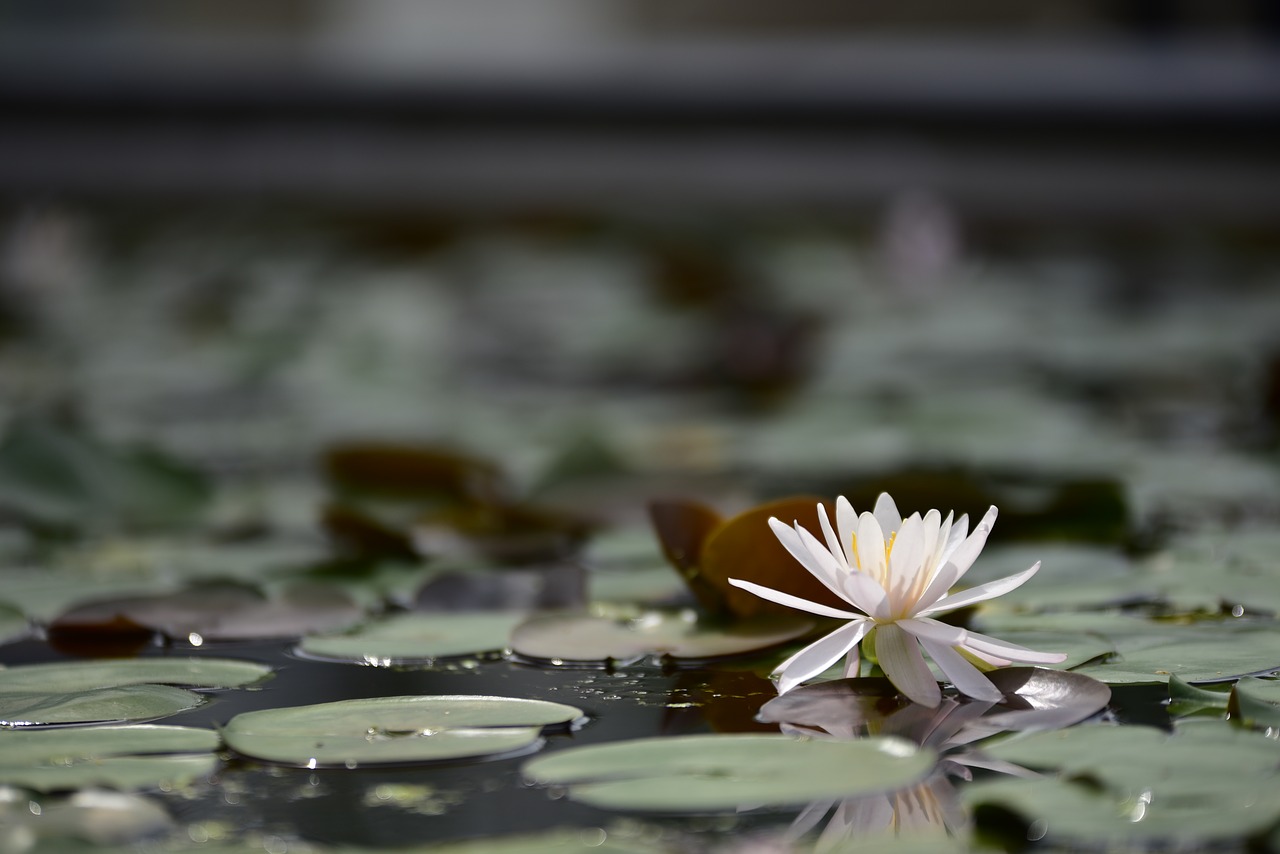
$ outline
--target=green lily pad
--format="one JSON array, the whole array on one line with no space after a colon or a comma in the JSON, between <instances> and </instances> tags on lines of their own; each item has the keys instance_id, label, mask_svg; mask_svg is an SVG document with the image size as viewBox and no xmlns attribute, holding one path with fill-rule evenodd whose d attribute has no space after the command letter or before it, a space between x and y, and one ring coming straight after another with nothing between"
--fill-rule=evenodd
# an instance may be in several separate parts
<instances>
[{"instance_id":1,"label":"green lily pad","mask_svg":"<svg viewBox=\"0 0 1280 854\"><path fill-rule=\"evenodd\" d=\"M671 848L634 838L639 834L604 830L600 828L561 828L536 834L516 835L427 846L421 849L424 853L437 854L662 854ZM400 854L408 854L417 849L400 849Z\"/></svg>"},{"instance_id":2,"label":"green lily pad","mask_svg":"<svg viewBox=\"0 0 1280 854\"><path fill-rule=\"evenodd\" d=\"M1265 672L1280 667L1280 628L1272 623L1228 618L1187 622L1156 620L1122 614L1083 613L1030 615L981 614L976 628L1001 638L1012 637L1015 630L1033 628L1040 631L1071 632L1099 637L1111 644L1116 653L1106 661L1077 667L1075 671L1111 684L1166 683L1172 674L1189 683L1225 681L1244 675Z\"/></svg>"},{"instance_id":3,"label":"green lily pad","mask_svg":"<svg viewBox=\"0 0 1280 854\"><path fill-rule=\"evenodd\" d=\"M56 724L123 722L154 720L201 706L206 699L194 692L173 686L144 684L104 688L73 692L12 692L0 693L0 728L23 727Z\"/></svg>"},{"instance_id":4,"label":"green lily pad","mask_svg":"<svg viewBox=\"0 0 1280 854\"><path fill-rule=\"evenodd\" d=\"M934 768L937 754L899 738L875 737L851 741L808 740L781 735L696 735L640 739L571 749L529 761L521 769L526 779L537 784L568 787L569 798L600 808L665 813L697 813L725 811L754 806L783 806L897 790L920 780Z\"/></svg>"},{"instance_id":5,"label":"green lily pad","mask_svg":"<svg viewBox=\"0 0 1280 854\"><path fill-rule=\"evenodd\" d=\"M182 783L209 773L218 764L214 752L220 743L217 734L210 730L175 726L130 725L75 728L0 731L0 783L47 791L98 786L117 789L138 789L166 783Z\"/></svg>"},{"instance_id":6,"label":"green lily pad","mask_svg":"<svg viewBox=\"0 0 1280 854\"><path fill-rule=\"evenodd\" d=\"M184 658L149 658L85 662L63 662L6 667L0 667L0 698L6 694L44 692L49 693L74 692L129 685L154 684L178 685L202 688L222 688L241 687L260 680L271 673L271 667L254 662L210 657L188 657Z\"/></svg>"},{"instance_id":7,"label":"green lily pad","mask_svg":"<svg viewBox=\"0 0 1280 854\"><path fill-rule=\"evenodd\" d=\"M175 593L91 603L63 614L54 621L53 629L84 633L119 620L153 629L170 638L202 643L207 640L294 637L310 632L345 628L363 617L363 612L346 592L336 586L294 581L266 596L256 590L236 585L214 585L190 588Z\"/></svg>"},{"instance_id":8,"label":"green lily pad","mask_svg":"<svg viewBox=\"0 0 1280 854\"><path fill-rule=\"evenodd\" d=\"M251 662L214 658L156 659L68 662L0 668L0 725L11 727L54 724L153 720L202 705L204 697L175 685L209 688L242 686L259 680L271 672L269 667Z\"/></svg>"},{"instance_id":9,"label":"green lily pad","mask_svg":"<svg viewBox=\"0 0 1280 854\"><path fill-rule=\"evenodd\" d=\"M1204 532L1176 543L1170 550L1153 558L1149 563L1148 573L1159 585L1165 600L1179 612L1202 611L1216 613L1223 607L1241 606L1247 614L1259 611L1280 615L1280 568L1274 558L1280 548L1280 531L1265 529Z\"/></svg>"},{"instance_id":10,"label":"green lily pad","mask_svg":"<svg viewBox=\"0 0 1280 854\"><path fill-rule=\"evenodd\" d=\"M1154 584L1141 573L1135 564L1116 550L1098 547L1044 544L986 549L965 576L963 584L969 587L1004 577L1026 569L1038 561L1042 564L1032 581L983 605L983 609L1036 611L1047 610L1057 611L1103 607L1139 601L1148 601L1155 598Z\"/></svg>"},{"instance_id":11,"label":"green lily pad","mask_svg":"<svg viewBox=\"0 0 1280 854\"><path fill-rule=\"evenodd\" d=\"M29 626L27 618L20 610L0 603L0 645L23 637L29 632Z\"/></svg>"},{"instance_id":12,"label":"green lily pad","mask_svg":"<svg viewBox=\"0 0 1280 854\"><path fill-rule=\"evenodd\" d=\"M549 727L566 727L583 718L581 709L544 701L502 697L468 696L410 696L341 701L308 706L247 712L232 718L222 733L228 746L245 755L272 762L311 767L452 760L514 753L540 746L542 730Z\"/></svg>"},{"instance_id":13,"label":"green lily pad","mask_svg":"<svg viewBox=\"0 0 1280 854\"><path fill-rule=\"evenodd\" d=\"M527 618L523 613L472 612L463 613L402 614L377 622L346 635L307 637L299 645L300 652L309 656L335 660L385 665L407 662L430 661L436 659L499 652L507 647L512 629Z\"/></svg>"},{"instance_id":14,"label":"green lily pad","mask_svg":"<svg viewBox=\"0 0 1280 854\"><path fill-rule=\"evenodd\" d=\"M8 798L0 791L0 850L26 851L31 842L35 843L35 851L64 850L79 843L89 846L120 845L160 835L174 829L175 823L166 810L154 800L133 794L88 788L68 796L51 796L34 799L27 792L21 797ZM33 802L39 809L32 810Z\"/></svg>"},{"instance_id":15,"label":"green lily pad","mask_svg":"<svg viewBox=\"0 0 1280 854\"><path fill-rule=\"evenodd\" d=\"M530 659L597 664L612 661L634 661L649 656L698 661L759 651L801 637L811 631L815 624L814 620L798 615L770 615L738 620L726 625L704 625L693 611L663 611L618 608L600 609L592 613L560 613L533 617L515 629L511 637L511 649L518 655Z\"/></svg>"},{"instance_id":16,"label":"green lily pad","mask_svg":"<svg viewBox=\"0 0 1280 854\"><path fill-rule=\"evenodd\" d=\"M1212 721L1170 733L1139 726L1085 726L1015 738L987 748L987 753L1002 760L1056 774L1056 778L978 783L963 791L969 805L996 804L1020 812L1027 820L1046 823L1046 840L1060 844L1083 843L1122 846L1176 840L1180 845L1237 839L1269 827L1280 818L1280 789L1276 773L1280 744L1257 733L1236 730Z\"/></svg>"},{"instance_id":17,"label":"green lily pad","mask_svg":"<svg viewBox=\"0 0 1280 854\"><path fill-rule=\"evenodd\" d=\"M200 474L152 450L115 448L56 423L24 419L13 422L0 445L0 504L38 530L71 531L167 527L191 523L198 518L210 499L210 486Z\"/></svg>"},{"instance_id":18,"label":"green lily pad","mask_svg":"<svg viewBox=\"0 0 1280 854\"><path fill-rule=\"evenodd\" d=\"M1280 681L1247 677L1239 680L1233 687L1228 708L1234 720L1239 719L1253 726L1270 727L1280 727Z\"/></svg>"}]
</instances>

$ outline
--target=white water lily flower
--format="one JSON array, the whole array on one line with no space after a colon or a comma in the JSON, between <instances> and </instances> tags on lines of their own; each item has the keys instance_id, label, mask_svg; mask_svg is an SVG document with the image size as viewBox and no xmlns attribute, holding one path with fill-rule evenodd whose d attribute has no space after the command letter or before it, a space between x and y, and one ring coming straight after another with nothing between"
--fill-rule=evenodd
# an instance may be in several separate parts
<instances>
[{"instance_id":1,"label":"white water lily flower","mask_svg":"<svg viewBox=\"0 0 1280 854\"><path fill-rule=\"evenodd\" d=\"M959 691L978 700L999 701L1003 695L969 659L998 667L1014 663L1058 663L1066 655L1038 652L940 622L931 616L986 600L1016 589L1039 571L1039 562L1023 572L953 594L948 593L972 564L984 546L998 512L993 505L970 535L967 514L953 522L951 513L944 520L937 509L903 519L889 494L880 494L872 512L859 515L842 495L837 501L835 530L821 504L817 506L826 546L799 524L789 527L773 517L768 522L781 543L813 576L857 611L845 611L736 578L729 582L765 599L822 616L845 619L850 622L784 661L774 672L780 694L816 676L846 655L845 676L859 675L859 643L872 634L874 654L888 679L910 700L935 708L941 700L941 691L921 653L922 647Z\"/></svg>"}]
</instances>

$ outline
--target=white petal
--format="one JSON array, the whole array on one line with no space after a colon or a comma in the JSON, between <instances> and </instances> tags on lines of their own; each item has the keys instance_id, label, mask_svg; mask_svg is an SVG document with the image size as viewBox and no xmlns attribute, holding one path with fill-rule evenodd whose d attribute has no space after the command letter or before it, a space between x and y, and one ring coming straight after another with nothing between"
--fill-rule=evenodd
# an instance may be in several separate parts
<instances>
[{"instance_id":1,"label":"white petal","mask_svg":"<svg viewBox=\"0 0 1280 854\"><path fill-rule=\"evenodd\" d=\"M857 565L857 558L853 551L853 539L858 527L857 523L858 517L851 504L844 496L838 496L836 504L836 515L837 529L847 561L852 566Z\"/></svg>"},{"instance_id":2,"label":"white petal","mask_svg":"<svg viewBox=\"0 0 1280 854\"><path fill-rule=\"evenodd\" d=\"M840 564L837 558L830 553L816 537L803 527L796 524L795 531L811 555L814 561L821 567L828 578L834 580L843 576L846 571Z\"/></svg>"},{"instance_id":3,"label":"white petal","mask_svg":"<svg viewBox=\"0 0 1280 854\"><path fill-rule=\"evenodd\" d=\"M844 678L858 678L861 674L861 663L859 647L855 645L846 655L846 661L844 669Z\"/></svg>"},{"instance_id":4,"label":"white petal","mask_svg":"<svg viewBox=\"0 0 1280 854\"><path fill-rule=\"evenodd\" d=\"M1016 589L1032 577L1039 569L1041 563L1038 562L1029 569L1011 576L982 584L951 596L944 597L931 606L918 611L915 616L924 616L965 606L997 597Z\"/></svg>"},{"instance_id":5,"label":"white petal","mask_svg":"<svg viewBox=\"0 0 1280 854\"><path fill-rule=\"evenodd\" d=\"M905 604L904 597L908 596L921 570L924 556L923 551L923 524L919 514L913 514L903 521L889 554L889 578L890 582L887 586L894 609L900 608Z\"/></svg>"},{"instance_id":6,"label":"white petal","mask_svg":"<svg viewBox=\"0 0 1280 854\"><path fill-rule=\"evenodd\" d=\"M907 619L898 621L898 625L910 633L923 640L929 640L933 642L950 646L956 646L964 643L970 634L967 630L931 619Z\"/></svg>"},{"instance_id":7,"label":"white petal","mask_svg":"<svg viewBox=\"0 0 1280 854\"><path fill-rule=\"evenodd\" d=\"M819 615L844 619L860 619L866 616L855 612L845 611L810 601L747 581L731 578L727 580L732 585L775 603L805 611Z\"/></svg>"},{"instance_id":8,"label":"white petal","mask_svg":"<svg viewBox=\"0 0 1280 854\"><path fill-rule=\"evenodd\" d=\"M877 626L875 645L876 656L887 677L898 690L914 702L930 707L937 707L942 699L940 689L922 656L916 638L895 624L887 623Z\"/></svg>"},{"instance_id":9,"label":"white petal","mask_svg":"<svg viewBox=\"0 0 1280 854\"><path fill-rule=\"evenodd\" d=\"M852 572L841 579L844 590L843 598L854 606L870 616L884 620L889 618L889 596L876 580L863 572Z\"/></svg>"},{"instance_id":10,"label":"white petal","mask_svg":"<svg viewBox=\"0 0 1280 854\"><path fill-rule=\"evenodd\" d=\"M961 574L958 568L952 563L948 561L940 567L929 584L916 600L913 611L918 614L931 607L949 591Z\"/></svg>"},{"instance_id":11,"label":"white petal","mask_svg":"<svg viewBox=\"0 0 1280 854\"><path fill-rule=\"evenodd\" d=\"M856 541L859 570L867 573L888 590L884 534L878 521L872 514L864 512L859 518Z\"/></svg>"},{"instance_id":12,"label":"white petal","mask_svg":"<svg viewBox=\"0 0 1280 854\"><path fill-rule=\"evenodd\" d=\"M974 632L968 632L963 645L966 649L1015 661L1051 664L1060 662L1066 659L1066 654L1041 652Z\"/></svg>"},{"instance_id":13,"label":"white petal","mask_svg":"<svg viewBox=\"0 0 1280 854\"><path fill-rule=\"evenodd\" d=\"M922 562L925 566L930 571L937 565L933 562L938 549L942 518L939 511L930 509L922 518L923 527L922 538L923 555Z\"/></svg>"},{"instance_id":14,"label":"white petal","mask_svg":"<svg viewBox=\"0 0 1280 854\"><path fill-rule=\"evenodd\" d=\"M881 493L876 502L872 511L880 525L884 537L888 537L897 531L901 524L903 519L893 499L886 493Z\"/></svg>"},{"instance_id":15,"label":"white petal","mask_svg":"<svg viewBox=\"0 0 1280 854\"><path fill-rule=\"evenodd\" d=\"M833 555L844 571L852 571L847 556L838 536L834 530L830 521L825 507L820 502L817 507L820 524L826 541L828 551Z\"/></svg>"},{"instance_id":16,"label":"white petal","mask_svg":"<svg viewBox=\"0 0 1280 854\"><path fill-rule=\"evenodd\" d=\"M808 646L789 659L774 672L779 677L778 692L782 694L825 671L848 653L851 648L860 642L872 625L864 618L849 623Z\"/></svg>"},{"instance_id":17,"label":"white petal","mask_svg":"<svg viewBox=\"0 0 1280 854\"><path fill-rule=\"evenodd\" d=\"M953 523L953 512L949 512L947 516L940 524L938 534L935 540L933 553L931 556L931 562L934 569L940 566L945 562L943 556L949 543L949 538Z\"/></svg>"},{"instance_id":18,"label":"white petal","mask_svg":"<svg viewBox=\"0 0 1280 854\"><path fill-rule=\"evenodd\" d=\"M975 699L996 702L1003 698L1002 692L972 664L957 652L952 646L921 638L920 640L925 650L956 688L962 693Z\"/></svg>"},{"instance_id":19,"label":"white petal","mask_svg":"<svg viewBox=\"0 0 1280 854\"><path fill-rule=\"evenodd\" d=\"M946 543L943 548L939 559L943 562L950 560L956 549L963 543L967 536L969 520L967 514L962 514L952 525L947 537Z\"/></svg>"},{"instance_id":20,"label":"white petal","mask_svg":"<svg viewBox=\"0 0 1280 854\"><path fill-rule=\"evenodd\" d=\"M948 559L958 567L962 576L970 567L982 550L993 526L997 515L997 510L996 506L991 506L982 520L968 537L951 554Z\"/></svg>"},{"instance_id":21,"label":"white petal","mask_svg":"<svg viewBox=\"0 0 1280 854\"><path fill-rule=\"evenodd\" d=\"M814 576L838 597L845 598L836 573L832 573L827 565L814 556L796 531L773 516L767 521L775 535L784 548Z\"/></svg>"}]
</instances>

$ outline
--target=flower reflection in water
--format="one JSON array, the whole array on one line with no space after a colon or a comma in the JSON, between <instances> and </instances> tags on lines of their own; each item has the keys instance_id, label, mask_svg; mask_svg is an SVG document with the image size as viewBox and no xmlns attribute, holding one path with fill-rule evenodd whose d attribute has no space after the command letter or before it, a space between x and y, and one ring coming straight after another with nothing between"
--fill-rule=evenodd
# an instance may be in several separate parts
<instances>
[{"instance_id":1,"label":"flower reflection in water","mask_svg":"<svg viewBox=\"0 0 1280 854\"><path fill-rule=\"evenodd\" d=\"M845 679L798 688L763 704L757 719L779 725L782 732L838 740L854 739L871 735L896 735L937 751L941 759L933 776L905 790L840 801L821 801L810 804L797 816L787 835L792 843L812 833L827 819L814 845L815 852L835 852L854 842L885 835L925 838L965 837L970 823L952 780L971 780L973 768L1026 777L1039 776L1025 768L985 756L975 743L999 733L1017 730L1054 729L1083 720L1104 709L1111 696L1106 685L1082 675L1034 668L1011 668L994 675L1005 697L999 702L968 700L948 695L933 709L903 698L886 678Z\"/></svg>"}]
</instances>

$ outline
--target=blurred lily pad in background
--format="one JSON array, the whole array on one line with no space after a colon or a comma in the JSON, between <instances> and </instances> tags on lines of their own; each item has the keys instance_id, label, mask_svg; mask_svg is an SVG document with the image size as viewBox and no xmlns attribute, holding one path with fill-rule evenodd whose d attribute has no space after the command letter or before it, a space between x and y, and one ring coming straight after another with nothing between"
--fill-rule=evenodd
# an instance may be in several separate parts
<instances>
[{"instance_id":1,"label":"blurred lily pad in background","mask_svg":"<svg viewBox=\"0 0 1280 854\"><path fill-rule=\"evenodd\" d=\"M114 447L52 421L27 419L11 422L0 444L0 506L41 533L98 533L114 530L170 528L197 523L211 498L211 485L200 473L154 450Z\"/></svg>"}]
</instances>

